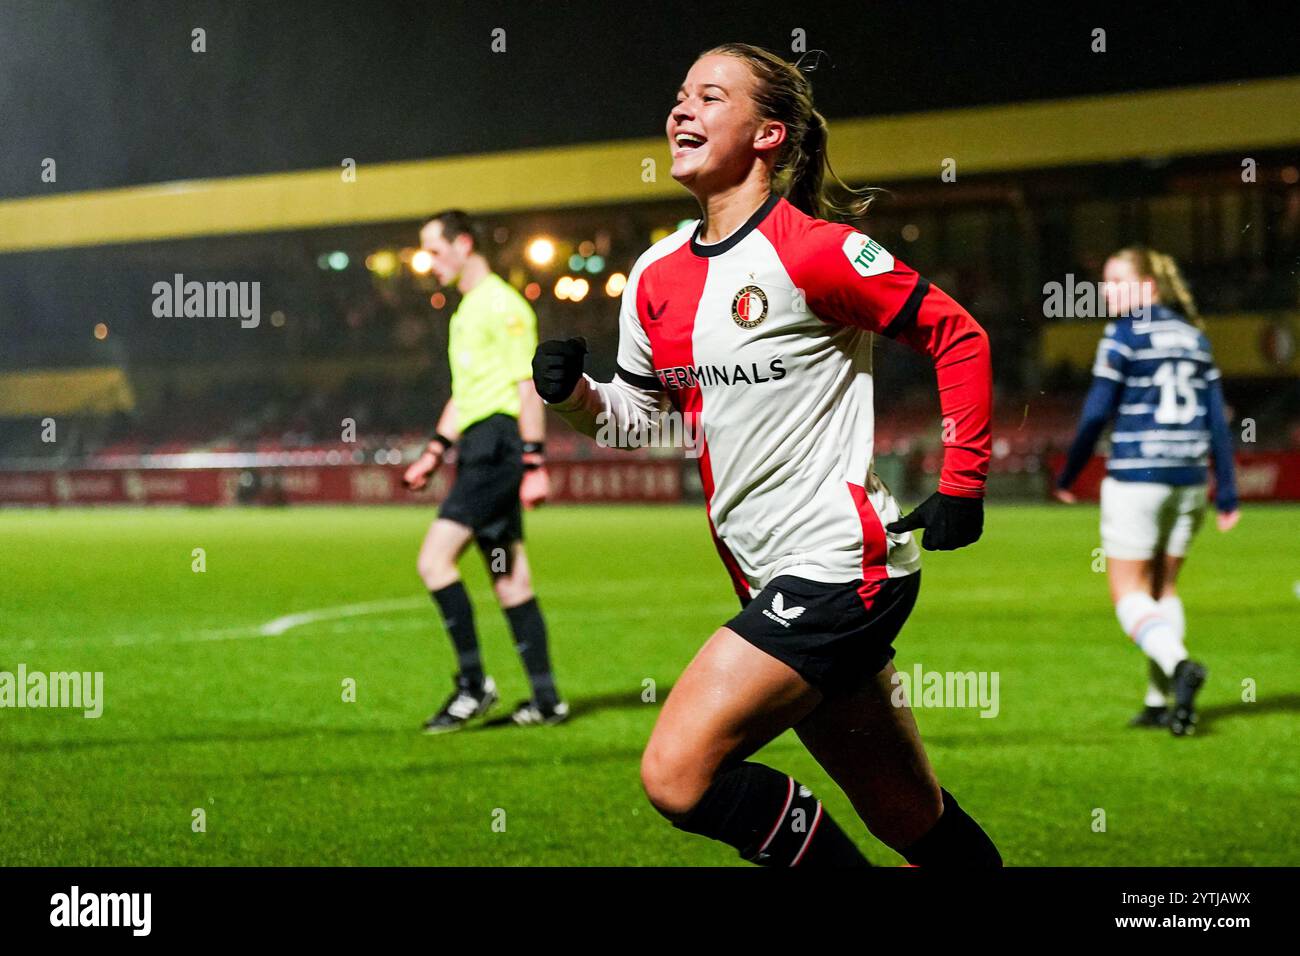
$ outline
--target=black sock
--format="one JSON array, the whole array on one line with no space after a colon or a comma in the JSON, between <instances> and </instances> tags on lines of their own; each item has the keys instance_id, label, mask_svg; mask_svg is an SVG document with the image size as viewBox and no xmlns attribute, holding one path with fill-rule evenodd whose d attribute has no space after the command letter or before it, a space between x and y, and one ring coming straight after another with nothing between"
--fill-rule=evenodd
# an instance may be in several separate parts
<instances>
[{"instance_id":1,"label":"black sock","mask_svg":"<svg viewBox=\"0 0 1300 956\"><path fill-rule=\"evenodd\" d=\"M440 609L445 626L450 635L457 656L459 676L475 692L481 690L484 679L472 608L468 594L461 581L458 580L430 594Z\"/></svg>"},{"instance_id":2,"label":"black sock","mask_svg":"<svg viewBox=\"0 0 1300 956\"><path fill-rule=\"evenodd\" d=\"M982 829L958 804L951 794L941 789L943 800L943 812L936 824L916 842L901 852L908 862L918 866L979 867L999 867L1003 865L1000 855L989 837Z\"/></svg>"},{"instance_id":3,"label":"black sock","mask_svg":"<svg viewBox=\"0 0 1300 956\"><path fill-rule=\"evenodd\" d=\"M558 699L554 678L550 667L546 625L535 597L523 603L503 610L510 625L518 652L524 664L532 689L534 701L542 708L553 708Z\"/></svg>"},{"instance_id":4,"label":"black sock","mask_svg":"<svg viewBox=\"0 0 1300 956\"><path fill-rule=\"evenodd\" d=\"M810 792L789 776L764 765L746 761L718 776L698 803L684 819L673 824L678 829L707 836L735 847L742 858L763 866L780 867L863 867L871 865Z\"/></svg>"}]
</instances>

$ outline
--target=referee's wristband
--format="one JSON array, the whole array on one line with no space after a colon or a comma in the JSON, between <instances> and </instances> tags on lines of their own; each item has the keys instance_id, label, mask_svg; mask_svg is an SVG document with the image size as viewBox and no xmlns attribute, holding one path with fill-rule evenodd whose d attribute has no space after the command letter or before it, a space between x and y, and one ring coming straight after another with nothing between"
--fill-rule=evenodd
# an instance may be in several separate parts
<instances>
[{"instance_id":1,"label":"referee's wristband","mask_svg":"<svg viewBox=\"0 0 1300 956\"><path fill-rule=\"evenodd\" d=\"M456 442L439 433L435 432L428 444L431 445L435 442L441 443L444 453L452 448ZM432 450L427 448L425 450Z\"/></svg>"},{"instance_id":2,"label":"referee's wristband","mask_svg":"<svg viewBox=\"0 0 1300 956\"><path fill-rule=\"evenodd\" d=\"M544 468L544 442L524 442L522 446L522 452L523 470L528 471Z\"/></svg>"},{"instance_id":3,"label":"referee's wristband","mask_svg":"<svg viewBox=\"0 0 1300 956\"><path fill-rule=\"evenodd\" d=\"M544 442L538 441L525 441L522 445L522 451L524 455L532 454L543 455L545 449Z\"/></svg>"}]
</instances>

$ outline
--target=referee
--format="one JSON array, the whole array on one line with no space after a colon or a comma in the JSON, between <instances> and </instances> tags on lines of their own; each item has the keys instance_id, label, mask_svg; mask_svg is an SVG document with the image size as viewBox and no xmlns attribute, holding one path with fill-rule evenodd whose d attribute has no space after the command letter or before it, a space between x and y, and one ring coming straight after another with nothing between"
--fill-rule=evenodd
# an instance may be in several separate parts
<instances>
[{"instance_id":1,"label":"referee","mask_svg":"<svg viewBox=\"0 0 1300 956\"><path fill-rule=\"evenodd\" d=\"M518 725L555 724L567 718L569 706L559 698L549 660L546 626L533 591L523 540L521 505L531 508L543 502L550 486L543 462L544 406L532 383L531 359L537 343L536 316L528 302L492 269L483 254L480 225L462 210L448 210L431 217L421 229L421 246L431 256L433 273L443 286L455 285L463 297L450 322L448 347L453 391L438 420L437 429L422 455L407 470L403 480L413 492L425 487L452 447L459 445L455 482L420 547L418 570L440 611L458 658L455 689L441 710L423 724L427 734L454 731L486 713L499 700L494 680L484 673L470 600L456 565L472 538L488 564L496 597L506 616L532 688L532 700L520 702L510 718Z\"/></svg>"}]
</instances>

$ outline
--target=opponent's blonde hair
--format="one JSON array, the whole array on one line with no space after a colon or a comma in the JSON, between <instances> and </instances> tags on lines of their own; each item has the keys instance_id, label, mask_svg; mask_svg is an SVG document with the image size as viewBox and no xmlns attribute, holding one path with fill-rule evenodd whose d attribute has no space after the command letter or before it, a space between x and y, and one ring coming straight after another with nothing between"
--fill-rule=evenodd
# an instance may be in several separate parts
<instances>
[{"instance_id":1,"label":"opponent's blonde hair","mask_svg":"<svg viewBox=\"0 0 1300 956\"><path fill-rule=\"evenodd\" d=\"M1194 299L1182 275L1178 265L1172 256L1141 246L1131 246L1116 251L1109 258L1126 260L1132 264L1138 275L1154 281L1160 300L1165 304L1178 309L1188 321L1200 328L1204 326Z\"/></svg>"},{"instance_id":2,"label":"opponent's blonde hair","mask_svg":"<svg viewBox=\"0 0 1300 956\"><path fill-rule=\"evenodd\" d=\"M759 117L783 123L788 134L778 151L772 173L772 190L809 215L820 219L862 217L880 190L869 188L854 189L843 182L832 170L827 153L828 127L825 119L813 106L811 85L803 70L813 71L819 61L814 58L806 68L790 63L766 49L745 43L724 43L699 54L734 56L746 63L758 83L753 96ZM843 203L833 198L828 177L848 198Z\"/></svg>"}]
</instances>

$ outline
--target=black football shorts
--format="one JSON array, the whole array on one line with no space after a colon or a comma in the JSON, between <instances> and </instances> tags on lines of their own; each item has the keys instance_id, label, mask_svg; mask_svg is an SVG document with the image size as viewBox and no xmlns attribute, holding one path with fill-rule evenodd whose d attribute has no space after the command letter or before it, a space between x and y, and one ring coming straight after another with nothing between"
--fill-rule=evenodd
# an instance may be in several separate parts
<instances>
[{"instance_id":1,"label":"black football shorts","mask_svg":"<svg viewBox=\"0 0 1300 956\"><path fill-rule=\"evenodd\" d=\"M919 591L920 572L882 581L878 587L864 588L862 581L828 584L790 575L777 576L751 600L725 625L753 645L785 663L827 696L852 692L881 671L894 656L893 642L912 610Z\"/></svg>"},{"instance_id":2,"label":"black football shorts","mask_svg":"<svg viewBox=\"0 0 1300 956\"><path fill-rule=\"evenodd\" d=\"M502 547L509 551L509 545L523 538L522 514L519 493L523 476L522 445L516 418L503 414L496 414L473 424L464 431L457 445L456 475L451 490L439 509L439 517L470 527L485 557L493 548Z\"/></svg>"}]
</instances>

